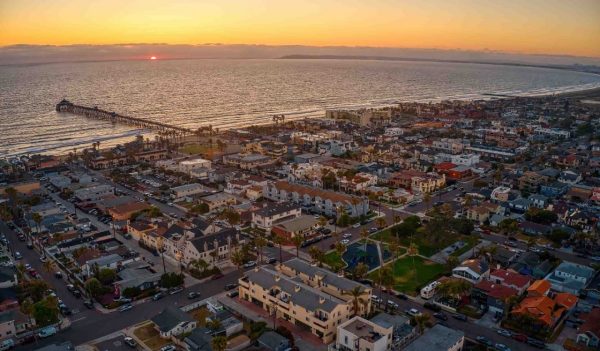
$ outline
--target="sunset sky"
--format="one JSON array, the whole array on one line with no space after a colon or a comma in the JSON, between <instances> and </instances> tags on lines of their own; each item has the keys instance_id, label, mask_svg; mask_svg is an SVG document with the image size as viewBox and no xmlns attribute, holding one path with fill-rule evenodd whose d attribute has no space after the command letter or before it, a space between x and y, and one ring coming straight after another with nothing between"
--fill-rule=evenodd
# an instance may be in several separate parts
<instances>
[{"instance_id":1,"label":"sunset sky","mask_svg":"<svg viewBox=\"0 0 600 351\"><path fill-rule=\"evenodd\" d=\"M329 45L490 50L525 53L561 54L600 57L600 0L361 0L321 0L299 1L275 0L115 0L91 1L87 0L0 0L0 45L27 44L106 44L139 43L200 44L206 43L283 45L288 44L323 46Z\"/></svg>"}]
</instances>

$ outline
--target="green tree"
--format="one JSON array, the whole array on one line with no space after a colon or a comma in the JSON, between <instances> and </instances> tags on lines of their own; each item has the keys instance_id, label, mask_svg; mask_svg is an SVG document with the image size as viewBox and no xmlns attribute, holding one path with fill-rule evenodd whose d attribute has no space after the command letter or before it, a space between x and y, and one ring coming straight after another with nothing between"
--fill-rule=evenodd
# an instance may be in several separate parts
<instances>
[{"instance_id":1,"label":"green tree","mask_svg":"<svg viewBox=\"0 0 600 351\"><path fill-rule=\"evenodd\" d=\"M299 249L302 245L304 241L304 239L303 237L299 235L294 235L296 236L292 237L292 242L293 244L296 248L296 254L298 258L299 256Z\"/></svg>"},{"instance_id":2,"label":"green tree","mask_svg":"<svg viewBox=\"0 0 600 351\"><path fill-rule=\"evenodd\" d=\"M258 236L254 238L254 243L257 249L258 260L259 264L263 262L263 249L267 244L268 243L267 239L263 236Z\"/></svg>"},{"instance_id":3,"label":"green tree","mask_svg":"<svg viewBox=\"0 0 600 351\"><path fill-rule=\"evenodd\" d=\"M165 288L169 288L178 287L184 284L184 278L185 278L183 274L174 272L168 272L161 275L159 285Z\"/></svg>"},{"instance_id":4,"label":"green tree","mask_svg":"<svg viewBox=\"0 0 600 351\"><path fill-rule=\"evenodd\" d=\"M122 295L127 298L133 298L141 294L141 289L138 287L127 287L129 288L125 288L122 292Z\"/></svg>"},{"instance_id":5,"label":"green tree","mask_svg":"<svg viewBox=\"0 0 600 351\"><path fill-rule=\"evenodd\" d=\"M200 203L193 206L190 210L191 213L194 214L203 214L208 213L210 209L209 208L208 204L204 203Z\"/></svg>"},{"instance_id":6,"label":"green tree","mask_svg":"<svg viewBox=\"0 0 600 351\"><path fill-rule=\"evenodd\" d=\"M368 302L363 296L364 292L363 288L360 286L356 286L351 290L344 293L344 295L350 296L352 298L352 302L353 310L356 315L363 315L363 313L361 313L361 307L363 306L367 306Z\"/></svg>"},{"instance_id":7,"label":"green tree","mask_svg":"<svg viewBox=\"0 0 600 351\"><path fill-rule=\"evenodd\" d=\"M86 281L84 285L85 289L91 296L96 297L97 297L104 293L105 290L101 282L96 278L91 278Z\"/></svg>"},{"instance_id":8,"label":"green tree","mask_svg":"<svg viewBox=\"0 0 600 351\"><path fill-rule=\"evenodd\" d=\"M285 240L282 236L276 235L274 235L272 241L278 246L279 252L279 262L282 262L283 258L282 257L282 246L285 242Z\"/></svg>"},{"instance_id":9,"label":"green tree","mask_svg":"<svg viewBox=\"0 0 600 351\"><path fill-rule=\"evenodd\" d=\"M98 271L97 279L104 285L106 285L111 283L115 281L117 275L115 271L109 268L103 268Z\"/></svg>"},{"instance_id":10,"label":"green tree","mask_svg":"<svg viewBox=\"0 0 600 351\"><path fill-rule=\"evenodd\" d=\"M244 265L245 260L246 256L242 250L237 250L232 253L231 257L231 261L237 268L240 273L240 276L244 275L243 274L242 266Z\"/></svg>"},{"instance_id":11,"label":"green tree","mask_svg":"<svg viewBox=\"0 0 600 351\"><path fill-rule=\"evenodd\" d=\"M395 281L392 269L388 266L382 266L377 272L376 279L376 283L379 288L380 294L380 296L382 296L383 288L390 288L394 285ZM386 308L387 311L387 304L385 304Z\"/></svg>"},{"instance_id":12,"label":"green tree","mask_svg":"<svg viewBox=\"0 0 600 351\"><path fill-rule=\"evenodd\" d=\"M412 318L417 328L419 335L423 334L424 331L426 326L430 320L430 315L426 313L422 313L418 315L417 315Z\"/></svg>"},{"instance_id":13,"label":"green tree","mask_svg":"<svg viewBox=\"0 0 600 351\"><path fill-rule=\"evenodd\" d=\"M41 229L40 230L40 225L43 219L43 218L39 213L35 212L36 213L32 213L32 220L35 222L36 226L36 232L39 233L40 233Z\"/></svg>"},{"instance_id":14,"label":"green tree","mask_svg":"<svg viewBox=\"0 0 600 351\"><path fill-rule=\"evenodd\" d=\"M359 280L363 279L365 277L369 270L369 266L362 262L359 262L355 267L353 271L353 275L354 279Z\"/></svg>"},{"instance_id":15,"label":"green tree","mask_svg":"<svg viewBox=\"0 0 600 351\"><path fill-rule=\"evenodd\" d=\"M58 312L57 299L49 296L44 299L38 302L33 305L33 310L32 314L35 319L37 325L41 327L49 325L58 322Z\"/></svg>"},{"instance_id":16,"label":"green tree","mask_svg":"<svg viewBox=\"0 0 600 351\"><path fill-rule=\"evenodd\" d=\"M213 351L223 351L226 349L227 345L227 338L224 336L216 336L212 338L211 343L211 347Z\"/></svg>"}]
</instances>

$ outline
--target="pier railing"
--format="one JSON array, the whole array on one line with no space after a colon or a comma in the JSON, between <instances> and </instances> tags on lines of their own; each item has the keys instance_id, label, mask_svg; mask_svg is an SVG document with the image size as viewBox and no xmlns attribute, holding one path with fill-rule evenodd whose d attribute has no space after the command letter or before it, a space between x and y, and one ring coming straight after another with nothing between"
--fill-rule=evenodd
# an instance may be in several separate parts
<instances>
[{"instance_id":1,"label":"pier railing","mask_svg":"<svg viewBox=\"0 0 600 351\"><path fill-rule=\"evenodd\" d=\"M189 128L176 126L165 123L148 120L140 118L122 115L117 113L100 109L97 107L87 107L74 104L64 98L63 100L56 105L56 111L70 113L96 119L105 120L115 123L119 123L137 127L156 131L160 134L167 135L178 136L198 134L206 132L211 133L213 128L210 126L200 128L196 130Z\"/></svg>"}]
</instances>

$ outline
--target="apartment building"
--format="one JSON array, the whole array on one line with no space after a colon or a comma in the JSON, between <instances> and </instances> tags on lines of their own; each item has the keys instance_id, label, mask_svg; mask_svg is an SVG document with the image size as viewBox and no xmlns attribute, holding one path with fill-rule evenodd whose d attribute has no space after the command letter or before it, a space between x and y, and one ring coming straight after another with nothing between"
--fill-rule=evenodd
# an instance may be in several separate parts
<instances>
[{"instance_id":1,"label":"apartment building","mask_svg":"<svg viewBox=\"0 0 600 351\"><path fill-rule=\"evenodd\" d=\"M199 235L189 240L183 241L181 251L176 253L175 258L181 261L181 263L186 265L193 261L200 259L208 263L210 267L215 266L227 266L231 265L230 256L237 248L246 242L234 228L227 228L211 234Z\"/></svg>"},{"instance_id":2,"label":"apartment building","mask_svg":"<svg viewBox=\"0 0 600 351\"><path fill-rule=\"evenodd\" d=\"M349 195L332 191L295 184L292 184L286 181L277 181L266 184L263 189L263 193L265 198L280 202L287 202L291 201L320 213L330 216L335 216L339 208L344 209L349 216L356 217L367 214L369 207L369 203L368 198Z\"/></svg>"},{"instance_id":3,"label":"apartment building","mask_svg":"<svg viewBox=\"0 0 600 351\"><path fill-rule=\"evenodd\" d=\"M281 158L287 154L288 148L286 144L275 141L271 141L264 140L260 141L252 142L245 144L243 150L246 153L255 153L271 157L272 158Z\"/></svg>"},{"instance_id":4,"label":"apartment building","mask_svg":"<svg viewBox=\"0 0 600 351\"><path fill-rule=\"evenodd\" d=\"M464 343L464 332L450 328L449 328L438 323L431 328L426 330L425 333L410 344L403 350L408 351L459 351L463 349Z\"/></svg>"},{"instance_id":5,"label":"apartment building","mask_svg":"<svg viewBox=\"0 0 600 351\"><path fill-rule=\"evenodd\" d=\"M348 293L357 288L364 292L361 297L367 304L359 306L359 314L364 315L369 314L371 307L371 300L372 288L363 285L357 282L338 275L326 269L312 265L305 261L298 258L294 258L281 264L278 268L279 271L286 275L302 282L327 294L352 304L352 298Z\"/></svg>"},{"instance_id":6,"label":"apartment building","mask_svg":"<svg viewBox=\"0 0 600 351\"><path fill-rule=\"evenodd\" d=\"M480 156L476 154L472 153L468 154L452 155L449 161L453 163L453 164L467 166L473 166L478 163L480 162Z\"/></svg>"},{"instance_id":7,"label":"apartment building","mask_svg":"<svg viewBox=\"0 0 600 351\"><path fill-rule=\"evenodd\" d=\"M263 167L268 166L274 163L274 160L270 157L260 154L251 153L253 154L239 154L227 155L223 157L223 163L226 165L234 166L241 169L249 170Z\"/></svg>"},{"instance_id":8,"label":"apartment building","mask_svg":"<svg viewBox=\"0 0 600 351\"><path fill-rule=\"evenodd\" d=\"M392 345L393 330L393 326L389 324L385 327L363 318L358 315L337 327L337 336L335 345L335 349L341 351L383 351L390 350Z\"/></svg>"},{"instance_id":9,"label":"apartment building","mask_svg":"<svg viewBox=\"0 0 600 351\"><path fill-rule=\"evenodd\" d=\"M433 148L447 152L453 154L458 154L462 152L465 147L460 139L442 138L439 140L434 140L432 144Z\"/></svg>"},{"instance_id":10,"label":"apartment building","mask_svg":"<svg viewBox=\"0 0 600 351\"><path fill-rule=\"evenodd\" d=\"M114 190L113 186L101 184L103 185L98 185L80 189L74 191L74 196L80 201L97 201L109 195L114 195Z\"/></svg>"},{"instance_id":11,"label":"apartment building","mask_svg":"<svg viewBox=\"0 0 600 351\"><path fill-rule=\"evenodd\" d=\"M183 199L187 197L191 197L197 195L208 193L213 191L215 191L198 183L189 183L191 184L186 184L179 186L171 188L171 197L176 200Z\"/></svg>"},{"instance_id":12,"label":"apartment building","mask_svg":"<svg viewBox=\"0 0 600 351\"><path fill-rule=\"evenodd\" d=\"M329 343L335 340L337 326L345 322L354 314L352 304L314 288L300 281L291 278L280 272L275 271L264 265L247 272L245 276L239 279L239 294L240 298L256 305L266 311L272 316L284 320L308 331L317 336L324 343Z\"/></svg>"},{"instance_id":13,"label":"apartment building","mask_svg":"<svg viewBox=\"0 0 600 351\"><path fill-rule=\"evenodd\" d=\"M302 213L300 206L293 203L276 203L274 204L268 204L262 208L252 213L252 227L256 227L268 231L276 224L296 218L300 217Z\"/></svg>"}]
</instances>

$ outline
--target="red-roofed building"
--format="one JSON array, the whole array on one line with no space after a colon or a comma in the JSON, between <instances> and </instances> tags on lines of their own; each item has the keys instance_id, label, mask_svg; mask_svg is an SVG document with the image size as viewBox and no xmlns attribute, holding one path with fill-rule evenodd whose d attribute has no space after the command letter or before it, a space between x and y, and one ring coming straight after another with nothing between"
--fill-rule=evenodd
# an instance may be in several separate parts
<instances>
[{"instance_id":1,"label":"red-roofed building","mask_svg":"<svg viewBox=\"0 0 600 351\"><path fill-rule=\"evenodd\" d=\"M519 295L525 292L525 291L531 284L531 278L527 276L508 270L501 269L497 269L490 273L490 280L498 284L516 289L518 291Z\"/></svg>"},{"instance_id":2,"label":"red-roofed building","mask_svg":"<svg viewBox=\"0 0 600 351\"><path fill-rule=\"evenodd\" d=\"M594 307L589 313L580 315L579 318L585 322L578 328L577 340L576 338L577 343L582 344L588 347L593 348L600 348L600 307Z\"/></svg>"},{"instance_id":3,"label":"red-roofed building","mask_svg":"<svg viewBox=\"0 0 600 351\"><path fill-rule=\"evenodd\" d=\"M511 297L516 297L520 295L519 291L511 287L496 283L489 280L483 280L472 287L471 298L478 301L483 304L487 305L492 312L496 312L503 313L506 306L507 299Z\"/></svg>"}]
</instances>

